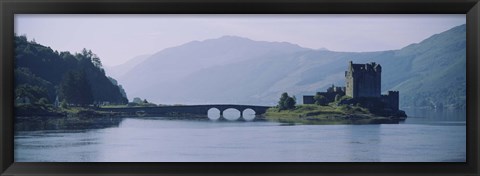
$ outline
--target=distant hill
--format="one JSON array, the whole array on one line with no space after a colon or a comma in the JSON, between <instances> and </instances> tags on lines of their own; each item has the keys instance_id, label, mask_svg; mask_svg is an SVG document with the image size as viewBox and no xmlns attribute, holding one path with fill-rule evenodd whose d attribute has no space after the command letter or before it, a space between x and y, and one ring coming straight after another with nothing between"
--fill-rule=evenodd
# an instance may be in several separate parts
<instances>
[{"instance_id":1,"label":"distant hill","mask_svg":"<svg viewBox=\"0 0 480 176\"><path fill-rule=\"evenodd\" d=\"M62 88L67 89L63 85L83 87L82 90L73 88L68 91L77 91L69 93L77 98L87 97L86 93L91 94L92 101L99 102L108 102L118 104L127 104L126 96L120 86L116 84L115 80L106 76L104 71L101 67L101 62L91 53L84 49L85 53L78 53L74 55L68 52L61 52L55 51L49 47L27 40L26 36L15 36L15 96L21 98L29 98L34 103L43 98L43 103L53 103L58 95L62 99ZM71 78L67 79L69 75Z\"/></svg>"},{"instance_id":2,"label":"distant hill","mask_svg":"<svg viewBox=\"0 0 480 176\"><path fill-rule=\"evenodd\" d=\"M119 77L123 76L130 71L136 66L141 63L149 57L151 56L149 55L140 55L133 58L122 64L114 66L109 66L111 67L105 66L105 68L104 68L107 74L108 75L116 78Z\"/></svg>"},{"instance_id":3,"label":"distant hill","mask_svg":"<svg viewBox=\"0 0 480 176\"><path fill-rule=\"evenodd\" d=\"M131 94L135 96L147 97L151 97L147 89L155 89L176 80L184 78L190 74L203 69L207 69L214 66L226 65L247 60L272 56L280 56L288 53L311 50L297 45L284 42L266 42L254 41L246 38L231 36L224 36L219 38L202 41L193 41L176 47L168 48L154 54L141 63L136 66L123 76L119 77L121 83L125 85L125 89Z\"/></svg>"},{"instance_id":4,"label":"distant hill","mask_svg":"<svg viewBox=\"0 0 480 176\"><path fill-rule=\"evenodd\" d=\"M124 76L119 78L119 82L125 85L125 89L133 97L137 96L147 98L155 103L177 104L220 103L233 103L267 105L275 105L282 91L296 96L299 103L302 95L312 95L317 91L325 91L328 86L335 85L344 86L344 73L350 60L356 63L376 62L382 65L382 91L395 90L400 91L400 102L402 107L409 106L425 106L440 105L461 107L465 106L466 64L466 39L465 24L439 34L434 35L419 43L410 45L398 50L371 52L338 52L326 50L316 50L299 47L298 45L287 43L256 41L244 38L230 36L209 40L192 42L158 52L139 64Z\"/></svg>"},{"instance_id":5,"label":"distant hill","mask_svg":"<svg viewBox=\"0 0 480 176\"><path fill-rule=\"evenodd\" d=\"M405 106L426 106L431 105L456 106L465 107L466 95L466 25L461 25L439 34L434 35L423 41L417 44L412 44L395 52L392 58L384 64L386 69L383 74L387 78L383 80L386 88L401 91L401 104Z\"/></svg>"}]
</instances>

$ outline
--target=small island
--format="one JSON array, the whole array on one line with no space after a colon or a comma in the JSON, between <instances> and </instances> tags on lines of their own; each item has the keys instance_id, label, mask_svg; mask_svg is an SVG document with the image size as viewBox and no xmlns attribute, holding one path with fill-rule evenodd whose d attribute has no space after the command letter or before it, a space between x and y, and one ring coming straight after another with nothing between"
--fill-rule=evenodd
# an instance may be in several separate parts
<instances>
[{"instance_id":1,"label":"small island","mask_svg":"<svg viewBox=\"0 0 480 176\"><path fill-rule=\"evenodd\" d=\"M281 110L277 107L268 109L265 115L266 120L275 121L289 125L299 124L318 125L341 124L395 124L406 119L405 113L401 113L390 116L383 116L372 113L366 108L360 106L344 105L338 105L331 104L326 106L312 105L297 105L294 109L286 110Z\"/></svg>"},{"instance_id":2,"label":"small island","mask_svg":"<svg viewBox=\"0 0 480 176\"><path fill-rule=\"evenodd\" d=\"M296 98L288 96L288 93L283 93L277 106L267 110L264 117L268 120L291 124L384 124L399 123L407 118L406 113L399 109L399 91L390 91L385 95L381 95L381 66L373 62L365 64L354 64L350 61L348 69L345 73L346 83L346 87L337 87L333 85L327 89L327 92L317 92L315 96L307 95L303 97L303 105L296 106Z\"/></svg>"}]
</instances>

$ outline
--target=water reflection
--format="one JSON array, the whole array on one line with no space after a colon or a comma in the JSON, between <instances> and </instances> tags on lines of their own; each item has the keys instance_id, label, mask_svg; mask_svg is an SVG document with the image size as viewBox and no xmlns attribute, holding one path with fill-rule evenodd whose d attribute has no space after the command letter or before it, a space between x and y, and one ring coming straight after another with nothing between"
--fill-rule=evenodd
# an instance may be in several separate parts
<instances>
[{"instance_id":1,"label":"water reflection","mask_svg":"<svg viewBox=\"0 0 480 176\"><path fill-rule=\"evenodd\" d=\"M216 108L212 108L208 110L207 115L208 113L208 118L212 121L226 120L229 121L254 121L256 117L256 112L252 109L249 108L242 111L240 111L236 109L231 108L227 109L222 112L218 109Z\"/></svg>"},{"instance_id":2,"label":"water reflection","mask_svg":"<svg viewBox=\"0 0 480 176\"><path fill-rule=\"evenodd\" d=\"M346 138L347 145L349 145L348 149L349 153L349 160L353 161L372 162L379 162L381 158L380 159L381 147L380 148L381 140L381 125L355 125L350 128L346 128L347 133Z\"/></svg>"},{"instance_id":3,"label":"water reflection","mask_svg":"<svg viewBox=\"0 0 480 176\"><path fill-rule=\"evenodd\" d=\"M207 115L210 120L215 121L219 119L220 117L220 110L216 108L212 108L208 110Z\"/></svg>"},{"instance_id":4,"label":"water reflection","mask_svg":"<svg viewBox=\"0 0 480 176\"><path fill-rule=\"evenodd\" d=\"M282 126L278 123L266 122L218 123L210 121L167 120L167 117L132 118L125 118L119 124L99 129L39 131L18 131L15 135L15 162L53 161L92 162L168 162L180 161L191 162L197 161L210 162L236 161L241 162L247 161L268 162L428 162L464 162L466 158L466 138L465 125L436 125L440 124L464 124L465 114L460 111L427 112L417 110L409 113L408 121L402 124L362 125L306 125ZM244 118L253 114L243 111ZM216 113L220 114L217 108Z\"/></svg>"},{"instance_id":5,"label":"water reflection","mask_svg":"<svg viewBox=\"0 0 480 176\"><path fill-rule=\"evenodd\" d=\"M231 108L227 109L223 111L223 116L226 120L230 121L234 121L238 120L241 116L241 112L239 110Z\"/></svg>"},{"instance_id":6,"label":"water reflection","mask_svg":"<svg viewBox=\"0 0 480 176\"><path fill-rule=\"evenodd\" d=\"M255 118L255 111L251 109L246 109L242 112L242 116L245 121L253 121Z\"/></svg>"},{"instance_id":7,"label":"water reflection","mask_svg":"<svg viewBox=\"0 0 480 176\"><path fill-rule=\"evenodd\" d=\"M407 113L408 117L404 123L409 124L420 124L441 125L465 125L466 121L466 109L442 109L438 110L422 109L405 109L406 113Z\"/></svg>"},{"instance_id":8,"label":"water reflection","mask_svg":"<svg viewBox=\"0 0 480 176\"><path fill-rule=\"evenodd\" d=\"M51 117L48 116L44 117L15 117L15 131L28 131L51 130L75 130L94 129L98 129L118 126L122 119L122 118L99 117L95 118L88 117L82 118L84 117Z\"/></svg>"}]
</instances>

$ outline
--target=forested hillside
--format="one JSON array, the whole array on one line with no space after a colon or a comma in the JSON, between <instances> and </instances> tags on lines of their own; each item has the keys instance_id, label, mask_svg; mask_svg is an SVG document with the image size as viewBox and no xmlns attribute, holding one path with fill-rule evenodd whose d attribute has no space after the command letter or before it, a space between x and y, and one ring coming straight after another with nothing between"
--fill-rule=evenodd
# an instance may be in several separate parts
<instances>
[{"instance_id":1,"label":"forested hillside","mask_svg":"<svg viewBox=\"0 0 480 176\"><path fill-rule=\"evenodd\" d=\"M53 104L58 96L60 102L78 105L88 105L96 103L126 104L128 101L125 93L119 84L118 86L116 82L113 78L107 77L101 63L100 59L92 51L84 49L81 53L72 54L68 52L60 52L32 41L28 41L26 36L15 36L15 96L17 100L23 100L28 99L28 102L42 104Z\"/></svg>"}]
</instances>

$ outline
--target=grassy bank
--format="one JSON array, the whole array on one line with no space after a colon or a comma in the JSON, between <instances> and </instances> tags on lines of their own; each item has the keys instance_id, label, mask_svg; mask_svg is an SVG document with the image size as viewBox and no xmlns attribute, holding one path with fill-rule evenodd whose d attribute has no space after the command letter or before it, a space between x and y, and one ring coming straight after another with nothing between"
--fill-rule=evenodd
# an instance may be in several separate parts
<instances>
[{"instance_id":1,"label":"grassy bank","mask_svg":"<svg viewBox=\"0 0 480 176\"><path fill-rule=\"evenodd\" d=\"M277 108L271 108L266 111L265 117L267 120L274 121L291 124L376 124L393 123L397 123L401 120L399 118L385 117L380 117L375 115L371 113L366 109L361 107L355 106L346 105L336 106L332 105L328 106L310 105L299 105L294 108L296 109L288 110L280 110Z\"/></svg>"},{"instance_id":2,"label":"grassy bank","mask_svg":"<svg viewBox=\"0 0 480 176\"><path fill-rule=\"evenodd\" d=\"M31 117L16 117L15 122L15 131L25 131L48 130L75 130L94 129L98 129L116 126L121 122L122 118L109 118L105 117L99 118L88 118L77 116L66 116L62 117L58 116L51 117L45 116L35 116Z\"/></svg>"},{"instance_id":3,"label":"grassy bank","mask_svg":"<svg viewBox=\"0 0 480 176\"><path fill-rule=\"evenodd\" d=\"M62 130L69 129L67 130L84 129L95 129L109 127L118 125L122 118L120 113L97 111L91 107L79 107L55 108L52 106L28 105L23 106L17 106L15 110L16 117L15 120L15 130L21 131L42 130Z\"/></svg>"},{"instance_id":4,"label":"grassy bank","mask_svg":"<svg viewBox=\"0 0 480 176\"><path fill-rule=\"evenodd\" d=\"M121 115L122 114L112 112L100 111L93 107L81 107L77 106L73 107L54 107L51 105L23 105L21 106L15 106L15 112L16 116L23 117L39 117L46 116L50 117L54 116L79 117L109 117Z\"/></svg>"}]
</instances>

